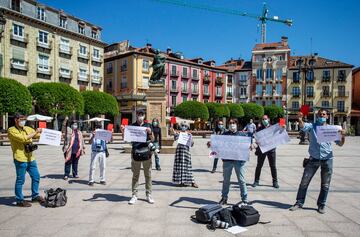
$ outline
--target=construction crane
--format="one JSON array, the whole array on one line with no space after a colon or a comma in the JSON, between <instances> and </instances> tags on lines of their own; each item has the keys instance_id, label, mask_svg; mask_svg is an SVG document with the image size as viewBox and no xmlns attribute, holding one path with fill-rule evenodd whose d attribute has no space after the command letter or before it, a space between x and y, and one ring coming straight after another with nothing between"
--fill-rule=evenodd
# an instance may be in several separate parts
<instances>
[{"instance_id":1,"label":"construction crane","mask_svg":"<svg viewBox=\"0 0 360 237\"><path fill-rule=\"evenodd\" d=\"M266 43L266 25L267 21L269 21L281 23L291 26L293 22L291 19L282 20L277 16L269 17L268 14L269 11L267 7L265 2L264 1L263 8L261 15L259 16L255 14L251 14L246 12L242 12L235 10L226 8L210 6L208 5L196 3L192 3L179 0L155 0L155 1L179 6L188 7L192 8L205 10L215 12L228 14L240 16L244 16L254 18L261 22L261 39L262 43Z\"/></svg>"}]
</instances>

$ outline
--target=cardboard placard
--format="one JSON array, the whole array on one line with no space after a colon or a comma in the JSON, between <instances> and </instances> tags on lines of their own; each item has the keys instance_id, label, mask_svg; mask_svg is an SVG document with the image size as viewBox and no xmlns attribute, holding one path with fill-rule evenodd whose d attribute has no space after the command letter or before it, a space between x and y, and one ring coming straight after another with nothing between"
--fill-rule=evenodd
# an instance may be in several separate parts
<instances>
[{"instance_id":1,"label":"cardboard placard","mask_svg":"<svg viewBox=\"0 0 360 237\"><path fill-rule=\"evenodd\" d=\"M123 118L121 124L121 125L125 125L124 126L128 125L128 121L129 122L127 118Z\"/></svg>"},{"instance_id":2,"label":"cardboard placard","mask_svg":"<svg viewBox=\"0 0 360 237\"><path fill-rule=\"evenodd\" d=\"M46 128L47 126L46 122L44 121L39 121L39 125L38 123L39 127L40 128Z\"/></svg>"},{"instance_id":3,"label":"cardboard placard","mask_svg":"<svg viewBox=\"0 0 360 237\"><path fill-rule=\"evenodd\" d=\"M107 130L111 132L113 131L113 123L112 125L111 123L107 125Z\"/></svg>"}]
</instances>

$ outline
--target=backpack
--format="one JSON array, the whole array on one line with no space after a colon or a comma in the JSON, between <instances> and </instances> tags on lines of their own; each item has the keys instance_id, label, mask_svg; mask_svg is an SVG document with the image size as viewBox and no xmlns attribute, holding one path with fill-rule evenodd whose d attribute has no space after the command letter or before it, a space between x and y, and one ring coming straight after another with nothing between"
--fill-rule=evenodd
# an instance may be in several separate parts
<instances>
[{"instance_id":1,"label":"backpack","mask_svg":"<svg viewBox=\"0 0 360 237\"><path fill-rule=\"evenodd\" d=\"M205 223L206 224L211 222L214 215L216 214L223 209L221 205L219 204L208 204L210 205L206 205L198 209L195 213L195 220L201 223Z\"/></svg>"},{"instance_id":2,"label":"backpack","mask_svg":"<svg viewBox=\"0 0 360 237\"><path fill-rule=\"evenodd\" d=\"M45 191L46 196L45 197L45 206L54 208L57 207L65 206L67 202L66 190L59 188L58 188L55 190L51 188L51 189Z\"/></svg>"},{"instance_id":3,"label":"backpack","mask_svg":"<svg viewBox=\"0 0 360 237\"><path fill-rule=\"evenodd\" d=\"M240 207L236 205L235 204L232 208L232 215L235 219L238 225L243 226L248 226L253 225L258 223L260 218L260 214L258 212L254 207L250 206L242 206Z\"/></svg>"}]
</instances>

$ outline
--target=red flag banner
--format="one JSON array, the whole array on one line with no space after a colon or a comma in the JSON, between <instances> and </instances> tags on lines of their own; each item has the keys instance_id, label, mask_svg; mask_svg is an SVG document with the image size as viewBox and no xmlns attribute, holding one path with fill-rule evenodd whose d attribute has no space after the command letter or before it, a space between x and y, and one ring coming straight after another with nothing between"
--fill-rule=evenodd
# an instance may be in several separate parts
<instances>
[{"instance_id":1,"label":"red flag banner","mask_svg":"<svg viewBox=\"0 0 360 237\"><path fill-rule=\"evenodd\" d=\"M306 116L309 114L310 108L308 105L302 105L300 109L300 113L301 111L305 117Z\"/></svg>"},{"instance_id":2,"label":"red flag banner","mask_svg":"<svg viewBox=\"0 0 360 237\"><path fill-rule=\"evenodd\" d=\"M127 118L123 118L121 124L122 125L126 126L127 124L128 126L128 119Z\"/></svg>"},{"instance_id":3,"label":"red flag banner","mask_svg":"<svg viewBox=\"0 0 360 237\"><path fill-rule=\"evenodd\" d=\"M112 125L111 123L107 125L107 130L109 131L113 131L113 123Z\"/></svg>"},{"instance_id":4,"label":"red flag banner","mask_svg":"<svg viewBox=\"0 0 360 237\"><path fill-rule=\"evenodd\" d=\"M176 124L176 117L171 117L170 123L172 124Z\"/></svg>"}]
</instances>

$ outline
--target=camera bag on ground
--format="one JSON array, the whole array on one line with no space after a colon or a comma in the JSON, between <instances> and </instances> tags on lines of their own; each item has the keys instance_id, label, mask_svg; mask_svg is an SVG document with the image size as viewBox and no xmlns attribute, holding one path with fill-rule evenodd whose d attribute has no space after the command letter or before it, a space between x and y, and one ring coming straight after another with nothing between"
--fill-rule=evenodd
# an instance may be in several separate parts
<instances>
[{"instance_id":1,"label":"camera bag on ground","mask_svg":"<svg viewBox=\"0 0 360 237\"><path fill-rule=\"evenodd\" d=\"M219 204L208 204L210 205L206 205L198 209L195 213L195 220L201 223L205 223L206 224L211 222L214 215L216 214L223 209L221 205Z\"/></svg>"},{"instance_id":2,"label":"camera bag on ground","mask_svg":"<svg viewBox=\"0 0 360 237\"><path fill-rule=\"evenodd\" d=\"M248 205L244 206L240 206L234 205L232 208L232 215L235 219L238 225L243 226L248 226L256 224L259 222L260 216L259 212L253 207Z\"/></svg>"},{"instance_id":3,"label":"camera bag on ground","mask_svg":"<svg viewBox=\"0 0 360 237\"><path fill-rule=\"evenodd\" d=\"M230 227L238 225L237 224L236 220L232 215L231 208L224 208L222 209L214 215L213 215L212 219L210 223L207 227L211 230L215 230L217 228L226 229Z\"/></svg>"},{"instance_id":4,"label":"camera bag on ground","mask_svg":"<svg viewBox=\"0 0 360 237\"><path fill-rule=\"evenodd\" d=\"M58 188L55 190L51 188L51 189L45 191L46 196L45 197L45 206L48 207L54 207L52 208L58 207L65 206L67 202L66 190L59 188Z\"/></svg>"}]
</instances>

